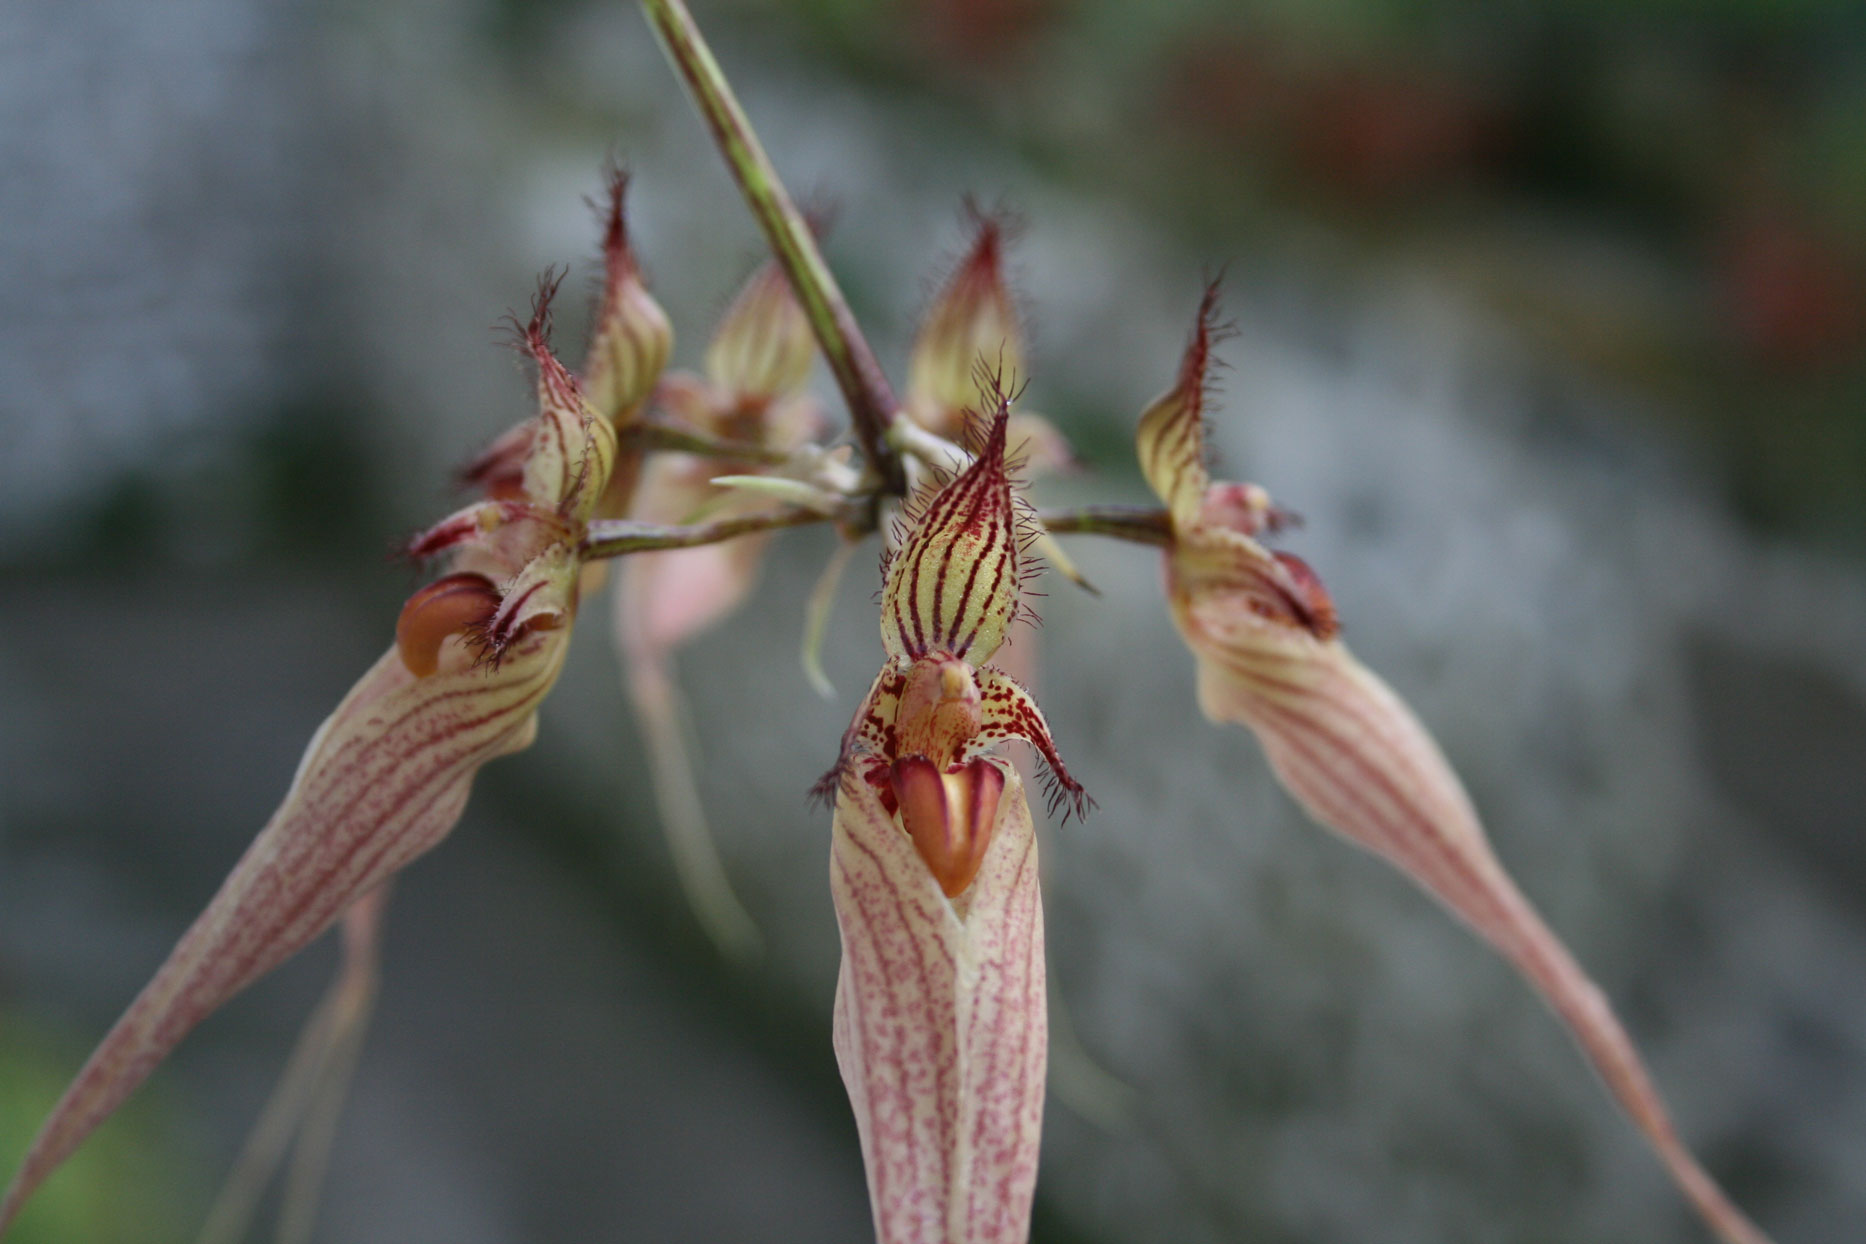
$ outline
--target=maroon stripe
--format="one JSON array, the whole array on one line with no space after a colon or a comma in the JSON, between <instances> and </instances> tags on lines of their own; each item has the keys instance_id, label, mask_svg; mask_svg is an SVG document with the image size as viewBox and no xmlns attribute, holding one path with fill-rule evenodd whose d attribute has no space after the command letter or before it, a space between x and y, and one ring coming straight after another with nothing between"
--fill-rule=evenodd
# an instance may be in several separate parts
<instances>
[{"instance_id":1,"label":"maroon stripe","mask_svg":"<svg viewBox=\"0 0 1866 1244\"><path fill-rule=\"evenodd\" d=\"M869 858L876 881L893 894L895 921L915 952L914 967L920 980L923 1010L937 994L922 943L912 932L912 920L906 911L906 900L899 886L891 881L878 854L845 829L842 839ZM943 1141L948 1140L952 1122L945 1107L953 1098L948 1081L951 1069L949 1058L940 1056L939 1043L934 1041L932 1067L936 1100L942 1105L936 1113ZM908 1065L908 1050L905 1043L911 1025L899 1020L905 1009L893 982L883 970L883 982L897 1016L896 1037L892 1045L896 1055L895 1066L898 1071ZM942 1143L938 1157L943 1186L950 1188L949 1144ZM877 936L871 932L867 938L871 951L870 964L881 971L883 959ZM877 927L867 907L860 903L855 885L848 891L864 915L864 927L871 930ZM908 1095L905 1083L897 1077L894 1097L904 1098ZM912 1109L903 1109L901 1113L912 1131ZM871 1061L864 1056L864 1071L869 1069Z\"/></svg>"},{"instance_id":2,"label":"maroon stripe","mask_svg":"<svg viewBox=\"0 0 1866 1244\"><path fill-rule=\"evenodd\" d=\"M1484 875L1438 826L1437 822L1394 785L1388 774L1365 764L1344 749L1336 749L1367 775L1370 785L1384 788L1402 811L1397 829L1353 795L1350 783L1337 783L1346 802L1357 803L1392 836L1396 845L1410 849L1399 854L1399 863L1424 875L1418 878L1462 918L1500 948L1498 937L1510 923L1508 909L1492 893L1491 878ZM1283 736L1285 744L1316 765L1320 764L1313 749L1303 746L1294 734ZM1326 730L1312 722L1305 724L1326 736ZM1299 716L1280 714L1302 722ZM1438 877L1436 886L1429 878Z\"/></svg>"},{"instance_id":3,"label":"maroon stripe","mask_svg":"<svg viewBox=\"0 0 1866 1244\"><path fill-rule=\"evenodd\" d=\"M997 593L1004 580L1007 560L1011 551L1008 540L996 542L998 557L994 565L992 581L985 594L985 599L989 600ZM985 611L981 609L980 615L962 644L954 646L956 651L968 651L976 640L985 618ZM974 561L973 575L967 582L968 601L973 580L976 576L978 562Z\"/></svg>"},{"instance_id":4,"label":"maroon stripe","mask_svg":"<svg viewBox=\"0 0 1866 1244\"><path fill-rule=\"evenodd\" d=\"M381 828L398 819L404 807L434 783L435 779L458 769L461 762L501 735L503 730L482 741L428 767L422 775L403 784L399 795L375 822L374 829L354 834L336 859L325 862L312 881L299 887L300 897L289 909L268 922L277 935L289 931L324 892L328 881L339 874L371 844L384 840ZM542 688L515 704L459 728L463 733L510 714L515 708L520 710L543 694ZM261 959L270 947L260 943L247 954L233 960L235 979L244 979L254 963ZM339 824L347 820L355 805L373 792L373 783L381 779L371 779L330 821ZM403 818L403 824L414 824L446 791L438 791L412 815ZM395 844L388 841L364 863L363 873ZM371 747L385 740L379 737Z\"/></svg>"}]
</instances>

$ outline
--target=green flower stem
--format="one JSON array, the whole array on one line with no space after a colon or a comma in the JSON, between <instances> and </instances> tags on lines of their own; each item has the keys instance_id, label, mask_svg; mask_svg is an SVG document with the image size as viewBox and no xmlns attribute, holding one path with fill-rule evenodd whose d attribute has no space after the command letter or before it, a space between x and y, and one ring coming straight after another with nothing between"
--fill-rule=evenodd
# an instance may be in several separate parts
<instances>
[{"instance_id":1,"label":"green flower stem","mask_svg":"<svg viewBox=\"0 0 1866 1244\"><path fill-rule=\"evenodd\" d=\"M1077 508L1039 511L1038 519L1044 529L1051 534L1093 534L1160 546L1170 546L1174 539L1170 514L1163 509L1112 505L1092 505Z\"/></svg>"},{"instance_id":2,"label":"green flower stem","mask_svg":"<svg viewBox=\"0 0 1866 1244\"><path fill-rule=\"evenodd\" d=\"M849 408L858 443L886 491L898 496L906 493L906 477L898 455L885 436L899 409L893 392L804 221L784 187L682 0L642 0L643 8L668 57L685 84L806 313Z\"/></svg>"},{"instance_id":3,"label":"green flower stem","mask_svg":"<svg viewBox=\"0 0 1866 1244\"><path fill-rule=\"evenodd\" d=\"M774 514L749 516L684 526L669 526L629 520L597 520L590 523L580 549L585 560L608 558L641 552L694 547L716 543L753 533L831 521L841 516L807 509L793 509Z\"/></svg>"}]
</instances>

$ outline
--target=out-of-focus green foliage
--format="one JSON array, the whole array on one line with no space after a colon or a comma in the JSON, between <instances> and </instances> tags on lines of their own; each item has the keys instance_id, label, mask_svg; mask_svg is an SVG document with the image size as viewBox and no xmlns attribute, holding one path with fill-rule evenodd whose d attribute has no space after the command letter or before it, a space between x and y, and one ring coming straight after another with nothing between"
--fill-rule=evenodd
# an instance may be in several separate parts
<instances>
[{"instance_id":1,"label":"out-of-focus green foliage","mask_svg":"<svg viewBox=\"0 0 1866 1244\"><path fill-rule=\"evenodd\" d=\"M177 1214L178 1207L206 1203L184 1194L194 1181L184 1154L175 1144L178 1120L166 1105L166 1090L160 1084L126 1108L59 1172L30 1204L9 1236L13 1244L156 1244L187 1239L188 1226ZM76 1038L66 1039L15 1015L0 1013L0 1152L22 1154L92 1042Z\"/></svg>"}]
</instances>

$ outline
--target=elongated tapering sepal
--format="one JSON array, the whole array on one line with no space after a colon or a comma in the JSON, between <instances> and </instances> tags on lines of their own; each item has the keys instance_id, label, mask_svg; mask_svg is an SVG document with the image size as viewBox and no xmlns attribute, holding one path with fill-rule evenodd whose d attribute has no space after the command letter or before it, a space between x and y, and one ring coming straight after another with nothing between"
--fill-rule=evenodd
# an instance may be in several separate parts
<instances>
[{"instance_id":1,"label":"elongated tapering sepal","mask_svg":"<svg viewBox=\"0 0 1866 1244\"><path fill-rule=\"evenodd\" d=\"M1466 793L1435 743L1404 703L1337 640L1324 640L1241 609L1236 598L1213 592L1175 605L1175 614L1198 660L1199 700L1208 717L1251 727L1284 785L1316 820L1399 867L1512 962L1564 1023L1615 1099L1641 1129L1677 1183L1705 1219L1729 1244L1764 1244L1767 1237L1734 1206L1681 1142L1637 1051L1604 997L1498 863Z\"/></svg>"},{"instance_id":2,"label":"elongated tapering sepal","mask_svg":"<svg viewBox=\"0 0 1866 1244\"><path fill-rule=\"evenodd\" d=\"M1400 699L1341 644L1333 604L1313 571L1292 555L1268 551L1252 537L1287 520L1260 488L1208 482L1202 426L1216 287L1208 289L1175 386L1143 415L1137 441L1143 473L1171 510L1174 531L1166 580L1173 616L1197 661L1199 705L1210 719L1251 727L1285 787L1317 821L1400 868L1511 961L1564 1022L1615 1098L1642 1131L1701 1216L1730 1244L1762 1244L1767 1238L1730 1202L1682 1144L1633 1045L1602 995L1510 879L1494 855L1465 791L1429 734Z\"/></svg>"},{"instance_id":3,"label":"elongated tapering sepal","mask_svg":"<svg viewBox=\"0 0 1866 1244\"><path fill-rule=\"evenodd\" d=\"M1027 1238L1040 1139L1047 1045L1043 934L1034 831L1018 777L1006 765L989 848L973 882L958 899L948 899L876 786L851 773L842 781L836 804L830 878L844 948L834 1013L834 1045L858 1124L879 1244L1019 1244Z\"/></svg>"},{"instance_id":4,"label":"elongated tapering sepal","mask_svg":"<svg viewBox=\"0 0 1866 1244\"><path fill-rule=\"evenodd\" d=\"M443 839L458 821L476 771L489 759L525 748L535 735L537 706L561 670L567 630L528 631L515 639L495 668L458 649L442 653L439 672L417 678L393 647L366 674L314 736L283 803L177 946L92 1055L44 1124L0 1206L2 1232L32 1191L133 1092L194 1025L321 933L354 901Z\"/></svg>"}]
</instances>

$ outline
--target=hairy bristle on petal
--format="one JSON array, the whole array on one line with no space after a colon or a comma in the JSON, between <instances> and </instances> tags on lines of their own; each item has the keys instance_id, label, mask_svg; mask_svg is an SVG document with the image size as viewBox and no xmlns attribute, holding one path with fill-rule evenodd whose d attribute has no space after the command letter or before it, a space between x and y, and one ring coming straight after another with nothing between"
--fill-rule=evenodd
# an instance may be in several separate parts
<instances>
[{"instance_id":1,"label":"hairy bristle on petal","mask_svg":"<svg viewBox=\"0 0 1866 1244\"><path fill-rule=\"evenodd\" d=\"M1059 807L1080 820L1095 805L1082 786L1069 773L1052 738L1046 721L1032 694L1008 674L996 669L983 669L977 675L981 706L980 714L982 725L962 757L969 758L1007 741L1022 741L1034 748L1043 763L1052 815Z\"/></svg>"},{"instance_id":2,"label":"hairy bristle on petal","mask_svg":"<svg viewBox=\"0 0 1866 1244\"><path fill-rule=\"evenodd\" d=\"M1042 925L1035 838L1019 779L1005 772L989 848L972 884L959 899L948 899L874 785L845 781L835 807L830 872L843 950L833 1022L835 1052L858 1124L879 1244L1014 1244L1027 1239L1039 1148L1048 1036Z\"/></svg>"},{"instance_id":3,"label":"hairy bristle on petal","mask_svg":"<svg viewBox=\"0 0 1866 1244\"><path fill-rule=\"evenodd\" d=\"M625 168L613 165L606 170L603 210L603 255L606 276L611 287L619 279L635 274L637 265L629 245L625 204L630 175Z\"/></svg>"},{"instance_id":4,"label":"hairy bristle on petal","mask_svg":"<svg viewBox=\"0 0 1866 1244\"><path fill-rule=\"evenodd\" d=\"M882 595L882 634L889 653L897 657L944 653L978 664L998 648L1017 606L1021 552L1011 479L1004 456L1009 403L1003 394L974 464L926 498L898 552L889 560Z\"/></svg>"},{"instance_id":5,"label":"hairy bristle on petal","mask_svg":"<svg viewBox=\"0 0 1866 1244\"><path fill-rule=\"evenodd\" d=\"M1202 298L1191 339L1184 352L1174 386L1150 405L1139 420L1137 448L1142 471L1150 486L1172 512L1175 526L1185 528L1197 522L1208 480L1204 423L1212 348L1222 334L1216 321L1219 281L1210 281Z\"/></svg>"}]
</instances>

